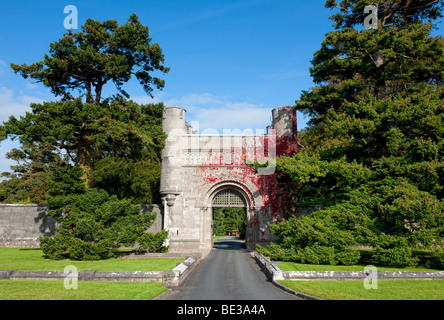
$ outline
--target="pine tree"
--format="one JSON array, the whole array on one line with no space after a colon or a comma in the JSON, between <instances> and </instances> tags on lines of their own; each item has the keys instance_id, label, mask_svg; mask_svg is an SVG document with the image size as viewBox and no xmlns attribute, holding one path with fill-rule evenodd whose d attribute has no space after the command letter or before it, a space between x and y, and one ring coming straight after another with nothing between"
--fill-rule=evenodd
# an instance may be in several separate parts
<instances>
[{"instance_id":1,"label":"pine tree","mask_svg":"<svg viewBox=\"0 0 444 320\"><path fill-rule=\"evenodd\" d=\"M381 156L390 156L390 136L395 135L394 130L400 130L404 136L409 128L403 128L403 124L393 117L397 106L408 101L431 96L429 106L434 110L428 110L439 118L440 114L440 106L432 107L443 99L440 92L444 79L444 41L441 36L431 37L432 21L425 23L423 19L435 19L441 15L442 2L432 1L386 1L378 3L378 29L351 29L364 22L364 7L371 1L342 1L340 5L341 12L333 15L336 30L328 33L319 50L315 52L310 71L317 86L302 93L300 100L296 102L296 108L311 117L310 123L320 139L341 139L345 133L348 139L341 144L348 150L349 157L365 157L370 161ZM369 114L374 120L378 114L380 124L369 123ZM343 123L340 130L333 132L340 118ZM330 8L337 5L335 1L327 1L326 7ZM350 139L356 139L361 146L352 143L350 148ZM431 139L437 144L439 139L435 134ZM421 132L421 136L429 136L430 132ZM342 145L335 144L338 150Z\"/></svg>"},{"instance_id":2,"label":"pine tree","mask_svg":"<svg viewBox=\"0 0 444 320\"><path fill-rule=\"evenodd\" d=\"M16 135L35 144L48 144L53 147L64 149L75 163L84 170L86 183L91 187L93 164L98 148L97 143L109 143L106 138L96 136L98 131L103 130L98 126L103 125L108 129L113 125L113 119L109 118L101 109L107 108L112 100L122 101L121 96L128 98L128 93L122 88L134 75L147 93L151 95L153 88L163 89L165 81L151 75L155 71L166 73L170 70L163 65L164 57L161 47L149 37L149 29L140 23L137 16L133 14L124 25L119 26L116 20L109 20L102 23L92 19L88 19L80 32L68 32L60 40L50 44L49 54L45 55L43 60L29 65L11 64L12 69L26 78L30 78L48 87L55 96L61 96L61 102L52 102L41 105L33 105L33 115L28 114L22 121L12 118L0 129L0 139L4 139L9 135ZM125 137L128 132L138 139L147 139L137 132L135 125L126 130L115 125L111 132L119 134L122 139L131 139L131 136ZM111 97L102 97L104 86L112 81L117 89L118 94ZM75 142L69 141L70 135L74 135ZM123 105L120 112L127 112ZM127 144L120 140L117 144Z\"/></svg>"},{"instance_id":3,"label":"pine tree","mask_svg":"<svg viewBox=\"0 0 444 320\"><path fill-rule=\"evenodd\" d=\"M278 244L258 249L273 259L288 260L305 263L357 263L361 257L355 246L369 246L376 249L369 253L372 262L402 266L418 264L418 258L412 256L412 248L417 247L434 249L444 247L444 160L443 144L444 122L444 42L441 36L431 37L434 20L441 16L443 2L426 0L413 1L405 0L371 1L361 0L336 2L327 0L326 8L339 8L340 12L331 16L335 30L327 34L319 50L315 52L310 71L316 86L304 92L294 108L311 116L309 128L300 134L301 153L292 157L281 157L276 160L276 168L280 182L286 186L291 210L298 204L322 203L325 208L300 219L293 217L271 226L272 233L279 238ZM378 14L377 29L366 29L362 27L365 17L364 7L368 5L376 5ZM434 264L443 269L442 253L437 252Z\"/></svg>"}]
</instances>

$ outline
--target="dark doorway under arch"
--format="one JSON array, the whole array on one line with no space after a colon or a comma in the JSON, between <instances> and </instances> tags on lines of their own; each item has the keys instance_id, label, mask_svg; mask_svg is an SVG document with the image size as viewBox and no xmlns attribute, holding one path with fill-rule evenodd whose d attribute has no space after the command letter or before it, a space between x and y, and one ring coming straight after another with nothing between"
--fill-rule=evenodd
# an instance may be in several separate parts
<instances>
[{"instance_id":1,"label":"dark doorway under arch","mask_svg":"<svg viewBox=\"0 0 444 320\"><path fill-rule=\"evenodd\" d=\"M213 219L213 235L218 236L238 236L245 239L246 204L245 200L243 195L237 191L232 189L225 189L216 194L212 201Z\"/></svg>"},{"instance_id":2,"label":"dark doorway under arch","mask_svg":"<svg viewBox=\"0 0 444 320\"><path fill-rule=\"evenodd\" d=\"M245 222L246 212L245 208L239 207L213 207L213 234L216 236L237 236L245 239Z\"/></svg>"}]
</instances>

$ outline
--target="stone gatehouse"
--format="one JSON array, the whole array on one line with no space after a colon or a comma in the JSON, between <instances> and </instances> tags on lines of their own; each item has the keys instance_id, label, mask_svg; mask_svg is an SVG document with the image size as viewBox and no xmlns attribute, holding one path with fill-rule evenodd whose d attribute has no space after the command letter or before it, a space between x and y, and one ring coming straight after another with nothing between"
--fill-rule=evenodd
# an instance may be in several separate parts
<instances>
[{"instance_id":1,"label":"stone gatehouse","mask_svg":"<svg viewBox=\"0 0 444 320\"><path fill-rule=\"evenodd\" d=\"M264 131L243 130L231 130L222 134L197 134L186 121L186 110L180 107L168 107L164 108L163 129L168 135L162 155L161 182L160 187L163 201L164 221L163 228L169 231L168 243L171 252L192 251L209 251L213 244L213 207L244 207L246 211L245 234L247 248L254 249L257 244L265 244L274 240L267 224L282 220L284 210L284 197L276 182L274 159L278 156L297 153L297 142L296 111L290 106L276 108L271 111L272 122ZM262 166L256 170L250 164L258 161Z\"/></svg>"}]
</instances>

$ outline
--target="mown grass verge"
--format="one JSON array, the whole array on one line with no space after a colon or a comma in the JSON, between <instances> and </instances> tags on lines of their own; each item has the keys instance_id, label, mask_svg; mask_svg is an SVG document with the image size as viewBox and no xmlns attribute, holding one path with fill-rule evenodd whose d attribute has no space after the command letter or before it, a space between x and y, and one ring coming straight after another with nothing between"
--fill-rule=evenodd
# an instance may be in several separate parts
<instances>
[{"instance_id":1,"label":"mown grass verge","mask_svg":"<svg viewBox=\"0 0 444 320\"><path fill-rule=\"evenodd\" d=\"M112 282L90 281L77 281L78 289L65 289L64 281L56 280L0 280L0 300L150 300L167 290L161 282ZM51 271L63 271L66 266L74 265L78 271L85 270L114 271L160 271L171 270L175 267L177 262L183 262L185 258L165 258L111 259L94 261L52 260L44 257L41 249L17 248L0 248L0 270L28 270Z\"/></svg>"},{"instance_id":2,"label":"mown grass verge","mask_svg":"<svg viewBox=\"0 0 444 320\"><path fill-rule=\"evenodd\" d=\"M63 271L67 265L74 265L78 271L85 270L114 271L160 271L171 270L175 267L177 262L183 262L185 258L151 258L129 259L119 259L115 258L103 260L91 261L79 261L66 259L62 260L51 260L44 257L41 249L17 248L0 248L0 270L28 270L51 271Z\"/></svg>"},{"instance_id":3,"label":"mown grass verge","mask_svg":"<svg viewBox=\"0 0 444 320\"><path fill-rule=\"evenodd\" d=\"M377 281L377 289L365 289L363 281L306 281L280 280L278 282L289 288L299 292L320 298L331 300L444 300L444 280L391 280Z\"/></svg>"},{"instance_id":4,"label":"mown grass verge","mask_svg":"<svg viewBox=\"0 0 444 320\"><path fill-rule=\"evenodd\" d=\"M444 280L385 280L377 282L377 289L365 289L363 281L307 281L283 280L278 282L295 291L321 298L332 300L444 300ZM278 261L279 268L284 271L364 271L365 265L353 265L349 266L339 265L317 265ZM434 269L429 269L421 267L404 268L400 268L388 266L376 266L379 271L439 271Z\"/></svg>"},{"instance_id":5,"label":"mown grass verge","mask_svg":"<svg viewBox=\"0 0 444 320\"><path fill-rule=\"evenodd\" d=\"M157 282L98 282L78 281L78 285L77 289L66 289L64 285L64 281L54 280L46 280L42 281L36 280L0 280L0 300L150 300L168 290L162 287L163 283Z\"/></svg>"}]
</instances>

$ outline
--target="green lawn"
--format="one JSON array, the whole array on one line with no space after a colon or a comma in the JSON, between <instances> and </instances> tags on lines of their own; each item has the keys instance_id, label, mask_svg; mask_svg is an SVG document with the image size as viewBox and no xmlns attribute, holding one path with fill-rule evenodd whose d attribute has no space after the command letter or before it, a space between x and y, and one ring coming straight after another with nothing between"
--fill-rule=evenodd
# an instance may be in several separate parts
<instances>
[{"instance_id":1,"label":"green lawn","mask_svg":"<svg viewBox=\"0 0 444 320\"><path fill-rule=\"evenodd\" d=\"M163 283L157 282L96 282L78 281L78 289L65 289L63 281L54 280L46 280L42 281L32 280L0 280L0 300L150 300L168 289L162 287Z\"/></svg>"},{"instance_id":2,"label":"green lawn","mask_svg":"<svg viewBox=\"0 0 444 320\"><path fill-rule=\"evenodd\" d=\"M378 285L377 289L365 289L363 281L303 281L283 280L278 282L296 291L317 297L332 300L444 300L444 280L390 280L378 281Z\"/></svg>"},{"instance_id":3,"label":"green lawn","mask_svg":"<svg viewBox=\"0 0 444 320\"><path fill-rule=\"evenodd\" d=\"M51 260L43 257L42 249L14 248L0 248L0 270L10 269L11 270L29 270L52 271L63 271L67 265L74 265L78 271L85 270L114 271L161 271L170 270L175 267L177 262L182 262L186 259L180 258L151 258L129 259L110 259L95 261L79 261L64 259L66 260Z\"/></svg>"},{"instance_id":4,"label":"green lawn","mask_svg":"<svg viewBox=\"0 0 444 320\"><path fill-rule=\"evenodd\" d=\"M163 283L157 282L114 282L78 281L78 289L67 290L64 286L64 282L59 280L1 280L0 285L0 300L149 300L162 293L168 289L162 287ZM161 271L174 269L177 262L183 262L184 258L151 258L129 259L111 259L96 261L51 260L43 257L42 249L14 248L0 248L0 270L8 269L13 270L63 271L67 265L74 265L78 271L85 270L116 271Z\"/></svg>"},{"instance_id":5,"label":"green lawn","mask_svg":"<svg viewBox=\"0 0 444 320\"><path fill-rule=\"evenodd\" d=\"M365 289L363 281L307 281L281 280L280 283L296 291L317 297L333 300L444 300L444 280L429 281L425 280L390 280L378 281L378 289ZM278 264L280 269L286 271L363 271L366 266L362 265L347 266L341 265L314 265L280 261ZM418 268L398 268L386 266L376 266L379 271L436 271L432 269Z\"/></svg>"}]
</instances>

